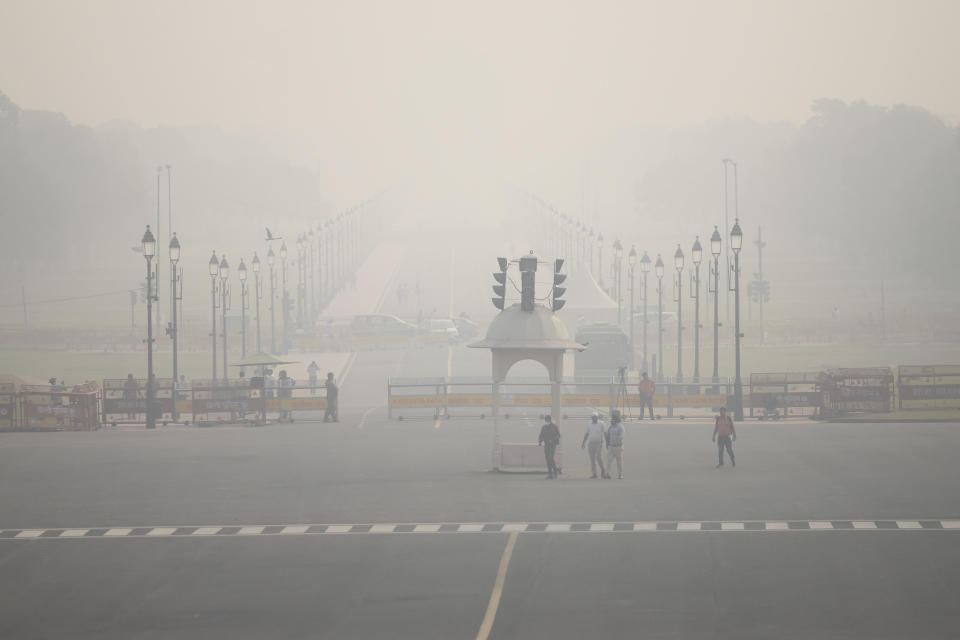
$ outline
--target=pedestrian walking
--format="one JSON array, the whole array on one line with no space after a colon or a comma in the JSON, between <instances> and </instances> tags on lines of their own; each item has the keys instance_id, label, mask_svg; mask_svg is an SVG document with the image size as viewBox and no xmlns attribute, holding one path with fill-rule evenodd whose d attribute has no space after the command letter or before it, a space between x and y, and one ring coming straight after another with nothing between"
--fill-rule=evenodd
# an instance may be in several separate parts
<instances>
[{"instance_id":1,"label":"pedestrian walking","mask_svg":"<svg viewBox=\"0 0 960 640\"><path fill-rule=\"evenodd\" d=\"M618 473L618 479L623 479L623 462L622 455L625 430L622 423L620 412L615 409L611 415L611 423L606 433L607 453L607 478L612 478L613 464L616 461Z\"/></svg>"},{"instance_id":2,"label":"pedestrian walking","mask_svg":"<svg viewBox=\"0 0 960 640\"><path fill-rule=\"evenodd\" d=\"M649 378L646 372L643 372L641 381L638 386L639 390L640 403L640 414L639 419L642 421L645 406L649 408L649 415L651 420L654 420L653 403L653 399L656 387L655 382Z\"/></svg>"},{"instance_id":3,"label":"pedestrian walking","mask_svg":"<svg viewBox=\"0 0 960 640\"><path fill-rule=\"evenodd\" d=\"M311 362L307 369L308 374L308 378L310 389L310 394L315 396L318 379L319 366L317 365L315 361L311 361Z\"/></svg>"},{"instance_id":4,"label":"pedestrian walking","mask_svg":"<svg viewBox=\"0 0 960 640\"><path fill-rule=\"evenodd\" d=\"M334 373L328 372L325 383L327 404L324 416L324 422L339 422L338 411L338 387L334 380Z\"/></svg>"},{"instance_id":5,"label":"pedestrian walking","mask_svg":"<svg viewBox=\"0 0 960 640\"><path fill-rule=\"evenodd\" d=\"M279 385L278 395L280 407L280 421L286 420L293 422L292 414L287 403L283 402L292 398L292 389L296 384L294 380L288 376L286 370L281 370L278 379L278 387ZM283 406L287 404L287 409Z\"/></svg>"},{"instance_id":6,"label":"pedestrian walking","mask_svg":"<svg viewBox=\"0 0 960 640\"><path fill-rule=\"evenodd\" d=\"M716 468L724 467L724 448L728 452L732 466L736 467L732 443L737 438L733 420L726 412L725 408L721 406L719 416L716 418L713 439L717 444L718 448L719 463Z\"/></svg>"},{"instance_id":7,"label":"pedestrian walking","mask_svg":"<svg viewBox=\"0 0 960 640\"><path fill-rule=\"evenodd\" d=\"M589 445L588 454L590 461L592 474L591 479L597 479L597 468L599 465L601 477L607 478L607 472L603 466L602 457L602 451L606 426L600 419L599 412L593 412L584 435L581 447L583 449Z\"/></svg>"},{"instance_id":8,"label":"pedestrian walking","mask_svg":"<svg viewBox=\"0 0 960 640\"><path fill-rule=\"evenodd\" d=\"M139 386L132 373L129 373L123 387L123 397L124 405L127 409L127 419L133 419L136 417L135 409L137 404L138 396ZM50 385L53 386L53 381Z\"/></svg>"},{"instance_id":9,"label":"pedestrian walking","mask_svg":"<svg viewBox=\"0 0 960 640\"><path fill-rule=\"evenodd\" d=\"M544 446L544 451L548 473L547 479L556 479L559 473L555 460L555 453L561 437L558 426L552 422L551 416L548 415L544 417L545 423L542 427L539 435L538 446Z\"/></svg>"}]
</instances>

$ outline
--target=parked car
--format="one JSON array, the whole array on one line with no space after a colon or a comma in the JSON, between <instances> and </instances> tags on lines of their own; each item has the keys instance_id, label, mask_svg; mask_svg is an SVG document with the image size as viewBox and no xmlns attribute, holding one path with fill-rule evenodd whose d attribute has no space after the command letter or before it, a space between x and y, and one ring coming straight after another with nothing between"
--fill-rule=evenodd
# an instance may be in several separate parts
<instances>
[{"instance_id":1,"label":"parked car","mask_svg":"<svg viewBox=\"0 0 960 640\"><path fill-rule=\"evenodd\" d=\"M466 317L461 316L452 319L462 339L471 339L480 335L480 329L477 323Z\"/></svg>"},{"instance_id":2,"label":"parked car","mask_svg":"<svg viewBox=\"0 0 960 640\"><path fill-rule=\"evenodd\" d=\"M449 318L435 318L429 320L427 328L428 333L434 335L441 334L446 336L450 342L457 342L460 338L460 334L453 320Z\"/></svg>"},{"instance_id":3,"label":"parked car","mask_svg":"<svg viewBox=\"0 0 960 640\"><path fill-rule=\"evenodd\" d=\"M412 336L418 333L417 327L395 316L384 314L366 314L356 316L352 321L350 327L352 335L356 337L373 336Z\"/></svg>"}]
</instances>

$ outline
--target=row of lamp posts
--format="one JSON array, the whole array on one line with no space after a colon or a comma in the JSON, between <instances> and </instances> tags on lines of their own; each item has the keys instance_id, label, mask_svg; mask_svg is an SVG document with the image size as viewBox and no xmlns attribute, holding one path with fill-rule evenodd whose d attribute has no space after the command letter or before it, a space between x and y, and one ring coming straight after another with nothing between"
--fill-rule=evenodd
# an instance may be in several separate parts
<instances>
[{"instance_id":1,"label":"row of lamp posts","mask_svg":"<svg viewBox=\"0 0 960 640\"><path fill-rule=\"evenodd\" d=\"M539 201L548 213L548 232L552 234L550 241L558 255L569 255L582 262L586 259L589 270L596 274L598 284L603 288L603 235L586 226L543 202ZM742 418L741 342L739 293L740 277L739 255L742 247L742 232L737 217L730 234L729 250L733 251L733 263L729 268L728 289L734 293L735 323L735 351L734 412L737 419ZM651 267L651 260L646 252L640 257L634 246L627 255L629 290L629 325L630 365L634 367L635 321L635 266L639 263L641 275L639 299L643 304L643 368L648 365L647 335L648 331L647 296L647 280ZM713 380L719 378L719 262L722 238L716 226L710 239L710 250L713 260L709 267L708 291L714 295ZM700 268L703 258L703 248L697 236L690 251L694 267L691 277L689 296L694 300L694 380L700 380ZM683 323L682 316L684 253L678 243L674 256L673 298L677 305L678 342L677 347L677 380L683 379L682 339ZM610 295L616 299L618 324L623 325L624 303L622 285L623 261L623 246L618 237L612 244ZM662 257L658 255L653 267L657 282L658 337L656 370L653 374L663 379L663 280L666 270ZM597 270L593 270L593 246L595 242L597 250Z\"/></svg>"}]
</instances>

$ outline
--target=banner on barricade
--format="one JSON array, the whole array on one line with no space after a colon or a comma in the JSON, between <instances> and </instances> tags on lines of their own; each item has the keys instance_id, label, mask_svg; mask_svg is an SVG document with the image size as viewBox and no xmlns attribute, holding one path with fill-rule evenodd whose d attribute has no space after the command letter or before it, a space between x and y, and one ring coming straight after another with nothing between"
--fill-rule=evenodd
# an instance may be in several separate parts
<instances>
[{"instance_id":1,"label":"banner on barricade","mask_svg":"<svg viewBox=\"0 0 960 640\"><path fill-rule=\"evenodd\" d=\"M936 366L902 366L898 367L899 393L899 408L904 410L917 409L953 409L960 408L960 365L938 365Z\"/></svg>"}]
</instances>

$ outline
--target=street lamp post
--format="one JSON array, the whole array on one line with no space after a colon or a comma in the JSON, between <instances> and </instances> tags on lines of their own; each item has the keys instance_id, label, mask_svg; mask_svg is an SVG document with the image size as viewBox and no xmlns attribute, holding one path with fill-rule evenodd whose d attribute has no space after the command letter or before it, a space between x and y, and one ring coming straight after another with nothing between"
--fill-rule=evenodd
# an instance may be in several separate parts
<instances>
[{"instance_id":1,"label":"street lamp post","mask_svg":"<svg viewBox=\"0 0 960 640\"><path fill-rule=\"evenodd\" d=\"M284 241L281 246L280 252L282 281L281 282L281 289L282 307L281 312L283 325L282 330L282 347L281 352L286 354L288 346L288 326L289 322L288 315L288 298L286 278L287 255L288 254L286 245Z\"/></svg>"},{"instance_id":2,"label":"street lamp post","mask_svg":"<svg viewBox=\"0 0 960 640\"><path fill-rule=\"evenodd\" d=\"M217 321L217 278L219 270L219 262L214 251L208 264L208 271L211 278L212 322L212 329L211 333L212 339L212 380L216 382L217 376L217 333L216 329Z\"/></svg>"},{"instance_id":3,"label":"street lamp post","mask_svg":"<svg viewBox=\"0 0 960 640\"><path fill-rule=\"evenodd\" d=\"M246 282L247 278L247 268L242 258L238 267L238 276L241 286L241 356L246 358L246 317L245 312L248 307L247 294L248 291Z\"/></svg>"},{"instance_id":4,"label":"street lamp post","mask_svg":"<svg viewBox=\"0 0 960 640\"><path fill-rule=\"evenodd\" d=\"M629 277L629 296L630 300L629 311L629 342L630 346L629 363L632 370L635 365L635 352L634 329L635 320L634 315L635 304L634 297L635 271L635 267L637 260L637 253L635 247L631 245L631 249L628 255Z\"/></svg>"},{"instance_id":5,"label":"street lamp post","mask_svg":"<svg viewBox=\"0 0 960 640\"><path fill-rule=\"evenodd\" d=\"M181 246L174 232L168 246L168 254L171 266L171 319L168 329L168 333L172 340L172 356L174 392L178 383L178 335L177 302L182 299L182 269L178 272L178 264Z\"/></svg>"},{"instance_id":6,"label":"street lamp post","mask_svg":"<svg viewBox=\"0 0 960 640\"><path fill-rule=\"evenodd\" d=\"M702 261L702 247L697 236L692 247L692 260L694 264L694 270L691 281L691 295L695 301L695 319L694 317L695 337L694 366L694 382L699 382L699 356L700 330L701 326L699 321L700 301L699 288L700 282L700 265Z\"/></svg>"},{"instance_id":7,"label":"street lamp post","mask_svg":"<svg viewBox=\"0 0 960 640\"><path fill-rule=\"evenodd\" d=\"M743 405L741 371L741 344L740 321L740 289L739 282L740 278L739 257L742 246L742 232L737 218L731 231L730 244L734 254L733 276L734 282L735 330L735 372L734 391L735 397L734 418L739 421L743 419Z\"/></svg>"},{"instance_id":8,"label":"street lamp post","mask_svg":"<svg viewBox=\"0 0 960 640\"><path fill-rule=\"evenodd\" d=\"M221 294L222 334L223 366L223 380L225 384L228 379L228 353L227 340L228 336L226 315L229 308L229 297L230 289L228 280L229 272L229 265L224 254L219 266L219 271Z\"/></svg>"},{"instance_id":9,"label":"street lamp post","mask_svg":"<svg viewBox=\"0 0 960 640\"><path fill-rule=\"evenodd\" d=\"M618 325L622 326L622 307L621 274L622 246L618 238L614 240L613 248L614 254L613 269L614 287L617 301Z\"/></svg>"},{"instance_id":10,"label":"street lamp post","mask_svg":"<svg viewBox=\"0 0 960 640\"><path fill-rule=\"evenodd\" d=\"M252 269L254 274L255 296L255 312L256 334L256 347L257 353L262 353L261 336L260 305L262 280L261 277L261 263L259 258L255 252L252 262Z\"/></svg>"},{"instance_id":11,"label":"street lamp post","mask_svg":"<svg viewBox=\"0 0 960 640\"><path fill-rule=\"evenodd\" d=\"M270 305L271 327L270 335L271 353L276 354L275 329L275 286L276 280L274 271L275 257L272 247L268 247L267 262L269 267L270 287Z\"/></svg>"},{"instance_id":12,"label":"street lamp post","mask_svg":"<svg viewBox=\"0 0 960 640\"><path fill-rule=\"evenodd\" d=\"M719 328L719 259L721 252L721 238L717 226L715 226L710 242L713 259L712 270L712 293L714 294L714 306L713 369L712 375L714 384L718 382ZM711 286L711 282L708 278L708 288Z\"/></svg>"},{"instance_id":13,"label":"street lamp post","mask_svg":"<svg viewBox=\"0 0 960 640\"><path fill-rule=\"evenodd\" d=\"M595 241L595 234L593 229L591 226L586 242L588 252L587 256L588 270L593 276L594 274L593 267L594 269L593 257Z\"/></svg>"},{"instance_id":14,"label":"street lamp post","mask_svg":"<svg viewBox=\"0 0 960 640\"><path fill-rule=\"evenodd\" d=\"M309 270L309 294L308 298L309 304L309 317L311 320L315 319L315 300L314 296L315 292L314 261L314 233L312 227L308 230L307 243L307 250L309 253L309 258L304 268Z\"/></svg>"},{"instance_id":15,"label":"street lamp post","mask_svg":"<svg viewBox=\"0 0 960 640\"><path fill-rule=\"evenodd\" d=\"M724 158L722 162L724 166L724 217L725 233L730 232L729 217L729 198L727 193L728 181L727 166L729 165L733 167L734 179L734 210L735 216L738 216L738 165L736 161L730 158ZM726 319L729 323L729 291L733 290L730 284L730 273L731 269L730 256L730 251L731 247L726 247L725 258L727 274L727 290L725 306L725 311Z\"/></svg>"},{"instance_id":16,"label":"street lamp post","mask_svg":"<svg viewBox=\"0 0 960 640\"><path fill-rule=\"evenodd\" d=\"M682 362L682 333L683 329L682 320L682 274L684 266L684 255L679 244L678 245L674 255L676 274L677 328L677 382L681 381L683 377Z\"/></svg>"},{"instance_id":17,"label":"street lamp post","mask_svg":"<svg viewBox=\"0 0 960 640\"><path fill-rule=\"evenodd\" d=\"M148 225L141 241L144 256L146 261L147 283L147 390L145 417L147 430L155 428L156 418L154 411L155 386L154 382L153 361L152 310L153 293L151 288L153 277L151 263L156 253L156 240Z\"/></svg>"},{"instance_id":18,"label":"street lamp post","mask_svg":"<svg viewBox=\"0 0 960 640\"><path fill-rule=\"evenodd\" d=\"M603 259L602 261L603 254L602 250L604 241L602 232L599 233L597 238L598 260L598 283L602 290L604 288L603 281Z\"/></svg>"},{"instance_id":19,"label":"street lamp post","mask_svg":"<svg viewBox=\"0 0 960 640\"><path fill-rule=\"evenodd\" d=\"M662 317L662 281L664 274L664 264L659 253L655 266L655 274L658 280L657 290L658 296L658 351L657 374L658 379L663 379L663 340Z\"/></svg>"},{"instance_id":20,"label":"street lamp post","mask_svg":"<svg viewBox=\"0 0 960 640\"><path fill-rule=\"evenodd\" d=\"M640 269L642 276L642 281L641 298L644 304L643 309L643 355L642 364L645 372L649 365L647 343L648 313L647 280L651 262L646 250L640 260Z\"/></svg>"}]
</instances>

